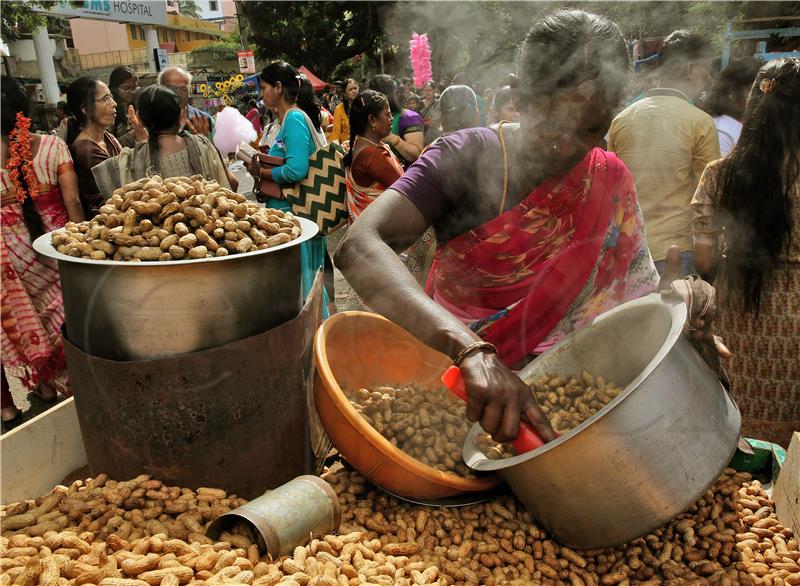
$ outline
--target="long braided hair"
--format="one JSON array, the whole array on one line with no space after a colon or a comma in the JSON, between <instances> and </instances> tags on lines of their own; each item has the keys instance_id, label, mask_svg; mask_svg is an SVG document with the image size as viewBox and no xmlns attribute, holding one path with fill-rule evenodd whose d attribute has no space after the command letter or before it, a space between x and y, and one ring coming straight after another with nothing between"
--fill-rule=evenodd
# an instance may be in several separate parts
<instances>
[{"instance_id":1,"label":"long braided hair","mask_svg":"<svg viewBox=\"0 0 800 586\"><path fill-rule=\"evenodd\" d=\"M30 99L23 87L17 80L4 75L0 81L0 123L3 141L8 142L17 124L17 114L20 113L27 118L30 112ZM32 241L45 233L43 221L35 206L33 199L29 196L30 186L25 172L19 172L19 182L25 196L21 203L24 223ZM18 162L21 168L32 164L31 159Z\"/></svg>"},{"instance_id":2,"label":"long braided hair","mask_svg":"<svg viewBox=\"0 0 800 586\"><path fill-rule=\"evenodd\" d=\"M169 87L158 85L151 85L141 91L137 99L137 111L142 123L148 131L148 144L150 160L156 173L160 173L159 136L166 131L175 130L179 127L181 109L178 96Z\"/></svg>"}]
</instances>

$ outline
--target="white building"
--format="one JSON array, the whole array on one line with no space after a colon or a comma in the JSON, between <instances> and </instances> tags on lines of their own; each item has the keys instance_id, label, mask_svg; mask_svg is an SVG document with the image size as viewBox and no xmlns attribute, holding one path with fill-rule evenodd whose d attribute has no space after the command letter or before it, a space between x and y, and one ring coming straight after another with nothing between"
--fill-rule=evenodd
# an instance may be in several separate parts
<instances>
[{"instance_id":1,"label":"white building","mask_svg":"<svg viewBox=\"0 0 800 586\"><path fill-rule=\"evenodd\" d=\"M197 5L200 18L204 20L221 20L224 16L222 4L223 4L222 0L195 0Z\"/></svg>"}]
</instances>

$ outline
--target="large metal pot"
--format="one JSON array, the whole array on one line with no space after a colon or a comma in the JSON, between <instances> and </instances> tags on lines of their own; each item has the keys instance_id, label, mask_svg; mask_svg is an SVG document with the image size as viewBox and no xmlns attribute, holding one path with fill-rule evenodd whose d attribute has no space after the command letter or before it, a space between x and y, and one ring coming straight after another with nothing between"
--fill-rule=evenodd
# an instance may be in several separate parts
<instances>
[{"instance_id":1,"label":"large metal pot","mask_svg":"<svg viewBox=\"0 0 800 586\"><path fill-rule=\"evenodd\" d=\"M99 261L77 258L58 253L51 244L52 233L41 236L33 243L36 252L58 260L65 309L66 335L75 346L91 355L117 361L154 359L212 348L269 330L295 317L302 307L301 291L300 244L315 236L319 230L313 222L300 218L302 232L300 237L289 243L260 251L214 258L163 262L141 262Z\"/></svg>"},{"instance_id":2,"label":"large metal pot","mask_svg":"<svg viewBox=\"0 0 800 586\"><path fill-rule=\"evenodd\" d=\"M535 519L562 543L582 550L617 545L647 533L686 509L711 485L736 451L740 425L739 411L716 377L681 332L687 313L683 302L654 294L620 306L596 319L592 324L567 338L526 367L519 375L526 381L544 374L575 374L585 370L625 386L624 391L598 413L558 439L538 449L506 460L488 460L474 445L473 438L483 430L476 423L465 441L463 453L466 464L477 470L499 472Z\"/></svg>"}]
</instances>

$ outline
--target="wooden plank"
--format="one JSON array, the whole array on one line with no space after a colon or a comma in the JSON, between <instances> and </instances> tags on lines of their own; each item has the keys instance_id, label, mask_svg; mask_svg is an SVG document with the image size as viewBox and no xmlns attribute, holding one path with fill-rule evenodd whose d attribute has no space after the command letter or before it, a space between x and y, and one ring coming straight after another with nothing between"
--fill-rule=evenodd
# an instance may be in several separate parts
<instances>
[{"instance_id":1,"label":"wooden plank","mask_svg":"<svg viewBox=\"0 0 800 586\"><path fill-rule=\"evenodd\" d=\"M35 498L48 492L72 472L86 465L87 461L73 398L69 398L56 406L0 437L1 470L0 489L0 501L4 504Z\"/></svg>"},{"instance_id":2,"label":"wooden plank","mask_svg":"<svg viewBox=\"0 0 800 586\"><path fill-rule=\"evenodd\" d=\"M787 457L775 485L774 496L777 516L783 525L792 529L795 535L800 534L800 432L794 432L787 454Z\"/></svg>"}]
</instances>

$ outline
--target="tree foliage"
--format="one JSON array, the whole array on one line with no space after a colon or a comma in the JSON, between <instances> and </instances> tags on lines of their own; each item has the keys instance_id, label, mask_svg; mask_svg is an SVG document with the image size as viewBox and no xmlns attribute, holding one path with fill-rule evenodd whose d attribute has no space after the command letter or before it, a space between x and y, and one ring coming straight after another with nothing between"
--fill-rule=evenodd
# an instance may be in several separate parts
<instances>
[{"instance_id":1,"label":"tree foliage","mask_svg":"<svg viewBox=\"0 0 800 586\"><path fill-rule=\"evenodd\" d=\"M251 38L255 45L258 57L263 60L284 59L296 67L304 65L326 80L339 64L359 54L372 52L381 40L382 34L380 16L391 4L378 2L336 1L294 2L266 1L262 2L243 2L239 4L247 20Z\"/></svg>"},{"instance_id":2,"label":"tree foliage","mask_svg":"<svg viewBox=\"0 0 800 586\"><path fill-rule=\"evenodd\" d=\"M0 18L2 22L2 27L0 31L0 36L5 42L17 40L24 34L28 34L48 23L48 17L39 10L48 7L55 3L45 0L22 0L14 2L4 1L0 10Z\"/></svg>"},{"instance_id":3,"label":"tree foliage","mask_svg":"<svg viewBox=\"0 0 800 586\"><path fill-rule=\"evenodd\" d=\"M180 15L188 17L198 19L201 17L200 11L195 0L179 0L178 4L178 8Z\"/></svg>"}]
</instances>

